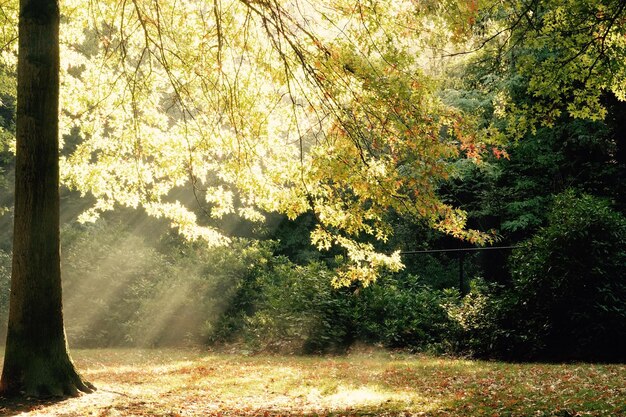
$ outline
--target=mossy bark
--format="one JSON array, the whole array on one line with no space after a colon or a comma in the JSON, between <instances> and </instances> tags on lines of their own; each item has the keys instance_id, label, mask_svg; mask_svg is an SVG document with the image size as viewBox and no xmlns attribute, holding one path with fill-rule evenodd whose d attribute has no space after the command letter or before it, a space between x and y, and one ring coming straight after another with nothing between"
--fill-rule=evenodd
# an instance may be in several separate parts
<instances>
[{"instance_id":1,"label":"mossy bark","mask_svg":"<svg viewBox=\"0 0 626 417\"><path fill-rule=\"evenodd\" d=\"M3 371L0 383L0 395L22 395L40 397L75 395L80 391L89 392L94 388L82 380L76 371L68 353L63 325L60 260L59 215L59 156L58 133L59 89L59 8L57 0L21 0L20 5L16 134L17 151L16 156L13 257L9 320Z\"/></svg>"}]
</instances>

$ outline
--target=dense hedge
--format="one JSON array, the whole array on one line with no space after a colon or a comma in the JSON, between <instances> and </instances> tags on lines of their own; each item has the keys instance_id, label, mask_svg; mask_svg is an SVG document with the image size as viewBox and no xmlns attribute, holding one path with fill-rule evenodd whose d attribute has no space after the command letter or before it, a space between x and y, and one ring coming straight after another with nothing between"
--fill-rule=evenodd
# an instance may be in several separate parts
<instances>
[{"instance_id":1,"label":"dense hedge","mask_svg":"<svg viewBox=\"0 0 626 417\"><path fill-rule=\"evenodd\" d=\"M456 349L455 335L458 330L456 323L449 317L445 306L458 302L458 290L436 290L424 284L418 276L408 275L401 278L386 276L368 288L363 289L355 306L355 320L360 340L379 343L391 348L405 348L415 351L431 350L437 352L448 352Z\"/></svg>"},{"instance_id":2,"label":"dense hedge","mask_svg":"<svg viewBox=\"0 0 626 417\"><path fill-rule=\"evenodd\" d=\"M73 346L158 346L216 344L231 344L250 351L270 351L288 353L342 352L356 339L395 348L447 350L454 325L443 308L457 293L431 289L424 284L424 280L414 275L381 277L380 281L366 288L335 288L331 285L333 270L320 261L298 266L283 256L273 256L275 243L236 239L228 248L208 248L200 243L187 243L170 236L164 241L150 243L119 223L101 221L93 225L65 227L62 233L63 257L64 309L68 339ZM0 257L0 276L5 290L0 295L0 314L7 313L10 273L10 255L2 253Z\"/></svg>"},{"instance_id":3,"label":"dense hedge","mask_svg":"<svg viewBox=\"0 0 626 417\"><path fill-rule=\"evenodd\" d=\"M295 265L283 257L277 257L255 275L248 278L239 289L239 293L230 310L224 314L217 330L209 341L216 343L227 341L243 343L248 349L290 353L298 353L341 352L352 341L354 334L351 313L353 308L354 300L349 291L335 288L331 285L332 272L321 263L311 263L305 266Z\"/></svg>"},{"instance_id":4,"label":"dense hedge","mask_svg":"<svg viewBox=\"0 0 626 417\"><path fill-rule=\"evenodd\" d=\"M63 271L66 325L68 337L73 344L81 346L162 346L199 344L204 342L212 331L214 325L228 307L241 281L271 255L270 245L235 239L230 247L210 248L200 243L187 243L175 238L152 245L120 225L101 222L87 227L74 227L63 232Z\"/></svg>"},{"instance_id":5,"label":"dense hedge","mask_svg":"<svg viewBox=\"0 0 626 417\"><path fill-rule=\"evenodd\" d=\"M556 198L554 206L549 216L549 224L513 255L511 270L515 282L513 311L523 321L520 330L525 336L529 355L551 359L598 359L615 360L621 357L626 358L626 337L626 319L626 217L611 209L609 202L586 195L577 196L574 192L566 192Z\"/></svg>"},{"instance_id":6,"label":"dense hedge","mask_svg":"<svg viewBox=\"0 0 626 417\"><path fill-rule=\"evenodd\" d=\"M74 225L63 230L63 275L67 334L73 346L121 346L228 345L252 352L313 353L344 351L355 340L395 348L516 360L626 360L626 224L625 218L606 201L587 195L568 192L556 197L547 225L512 255L510 266L511 281L506 285L473 279L470 294L460 299L457 290L434 288L443 282L440 277L404 273L384 276L368 287L335 288L331 285L333 269L320 260L298 265L284 256L275 256L276 244L236 238L229 248L209 248L199 243L188 243L172 236L151 244L121 224L101 222L88 226ZM0 251L0 316L6 317L10 271L10 254Z\"/></svg>"},{"instance_id":7,"label":"dense hedge","mask_svg":"<svg viewBox=\"0 0 626 417\"><path fill-rule=\"evenodd\" d=\"M557 197L549 216L549 223L513 254L511 262L512 284L510 288L483 285L476 287L460 306L450 310L463 329L463 342L465 349L476 355L517 360L591 360L626 361L626 242L626 220L622 214L613 210L608 202L585 194L581 195L568 191Z\"/></svg>"},{"instance_id":8,"label":"dense hedge","mask_svg":"<svg viewBox=\"0 0 626 417\"><path fill-rule=\"evenodd\" d=\"M223 316L218 329L211 339L213 343L228 342L242 343L251 350L299 353L341 352L356 340L377 344L392 348L404 348L412 350L450 351L454 346L453 336L457 327L445 310L445 305L459 299L456 290L448 291L433 290L427 287L415 275L402 279L386 276L367 288L334 288L331 284L332 270L318 262L302 266L295 265L284 258L274 258L268 268L250 279L243 285L230 310Z\"/></svg>"}]
</instances>

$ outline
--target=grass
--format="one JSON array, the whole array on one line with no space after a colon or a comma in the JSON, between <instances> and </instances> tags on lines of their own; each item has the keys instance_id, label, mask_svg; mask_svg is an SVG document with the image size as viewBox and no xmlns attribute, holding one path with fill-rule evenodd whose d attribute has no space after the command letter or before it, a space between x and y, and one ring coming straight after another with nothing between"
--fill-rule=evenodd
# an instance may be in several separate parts
<instances>
[{"instance_id":1,"label":"grass","mask_svg":"<svg viewBox=\"0 0 626 417\"><path fill-rule=\"evenodd\" d=\"M242 356L187 350L126 350L98 349L73 351L73 357L84 376L99 388L95 393L54 403L0 404L0 415L47 416L225 416L438 416L550 416L561 417L584 416L626 416L626 365L566 364L513 364L406 355L382 351L362 351L343 356L307 357L283 356Z\"/></svg>"}]
</instances>

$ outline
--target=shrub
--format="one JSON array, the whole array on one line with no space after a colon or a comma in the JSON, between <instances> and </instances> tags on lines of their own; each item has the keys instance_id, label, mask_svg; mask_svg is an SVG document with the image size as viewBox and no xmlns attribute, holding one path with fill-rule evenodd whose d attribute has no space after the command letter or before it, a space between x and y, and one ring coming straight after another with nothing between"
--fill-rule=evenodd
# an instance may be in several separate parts
<instances>
[{"instance_id":1,"label":"shrub","mask_svg":"<svg viewBox=\"0 0 626 417\"><path fill-rule=\"evenodd\" d=\"M143 345L138 339L131 324L138 319L139 311L143 302L153 297L160 280L171 274L165 259L146 245L141 238L132 235L120 227L111 227L102 222L92 225L63 229L62 271L64 288L64 313L68 338L73 345L93 347L93 346Z\"/></svg>"},{"instance_id":2,"label":"shrub","mask_svg":"<svg viewBox=\"0 0 626 417\"><path fill-rule=\"evenodd\" d=\"M389 276L384 277L369 287L362 290L360 294L355 313L355 321L357 325L359 338L367 341L381 343L390 348L406 348L416 351L430 350L439 351L447 351L454 350L454 334L457 326L449 317L444 306L458 301L458 292L454 290L441 291L432 289L420 283L419 277L409 275L403 279Z\"/></svg>"},{"instance_id":3,"label":"shrub","mask_svg":"<svg viewBox=\"0 0 626 417\"><path fill-rule=\"evenodd\" d=\"M511 298L511 294L498 284L488 283L478 277L470 283L470 292L458 303L450 303L445 306L450 318L457 324L457 332L454 334L458 351L471 356L484 358L495 357L512 359L518 357L517 347L521 345L518 339L521 336L506 323L515 307L514 303Z\"/></svg>"},{"instance_id":4,"label":"shrub","mask_svg":"<svg viewBox=\"0 0 626 417\"><path fill-rule=\"evenodd\" d=\"M611 208L608 202L588 195L578 196L571 190L556 197L554 205L548 217L548 225L514 252L511 259L512 287L504 289L493 286L477 286L464 300L460 307L448 309L462 329L461 343L466 350L477 356L489 356L515 360L594 360L617 361L626 359L626 346L623 336L626 332L626 218Z\"/></svg>"},{"instance_id":5,"label":"shrub","mask_svg":"<svg viewBox=\"0 0 626 417\"><path fill-rule=\"evenodd\" d=\"M160 250L122 226L101 221L96 224L82 227L74 225L63 231L63 255L64 299L67 334L72 344L80 346L164 346L202 344L214 330L215 323L230 304L239 284L256 265L264 262L271 253L264 245L235 239L230 247L210 248L201 242L191 243L174 239L164 244Z\"/></svg>"},{"instance_id":6,"label":"shrub","mask_svg":"<svg viewBox=\"0 0 626 417\"><path fill-rule=\"evenodd\" d=\"M550 359L587 359L616 360L626 358L626 345L622 336L626 333L626 218L611 208L608 202L589 195L578 196L570 190L556 198L554 206L549 216L549 224L512 255L512 273L514 281L514 296L519 308L517 314L521 322L520 331L526 336L530 355Z\"/></svg>"},{"instance_id":7,"label":"shrub","mask_svg":"<svg viewBox=\"0 0 626 417\"><path fill-rule=\"evenodd\" d=\"M236 309L232 309L222 318L221 327L213 341L232 340L234 335L242 338L250 349L288 353L307 353L336 352L344 350L351 340L351 297L345 289L336 289L331 284L332 272L322 264L314 262L304 266L298 266L283 257L275 257L267 268L257 271L256 275L248 277L248 282L240 288L240 293L233 305ZM226 329L231 331L229 336Z\"/></svg>"}]
</instances>

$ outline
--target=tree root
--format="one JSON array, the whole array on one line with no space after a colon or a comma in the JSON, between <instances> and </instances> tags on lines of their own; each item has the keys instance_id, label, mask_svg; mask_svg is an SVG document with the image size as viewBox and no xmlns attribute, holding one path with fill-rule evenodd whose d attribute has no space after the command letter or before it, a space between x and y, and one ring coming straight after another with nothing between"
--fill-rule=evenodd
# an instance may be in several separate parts
<instances>
[{"instance_id":1,"label":"tree root","mask_svg":"<svg viewBox=\"0 0 626 417\"><path fill-rule=\"evenodd\" d=\"M57 361L33 360L6 368L6 362L0 387L0 396L11 398L17 397L43 399L59 399L78 396L82 393L90 393L96 390L93 384L86 381L79 375L70 359L67 357Z\"/></svg>"}]
</instances>

